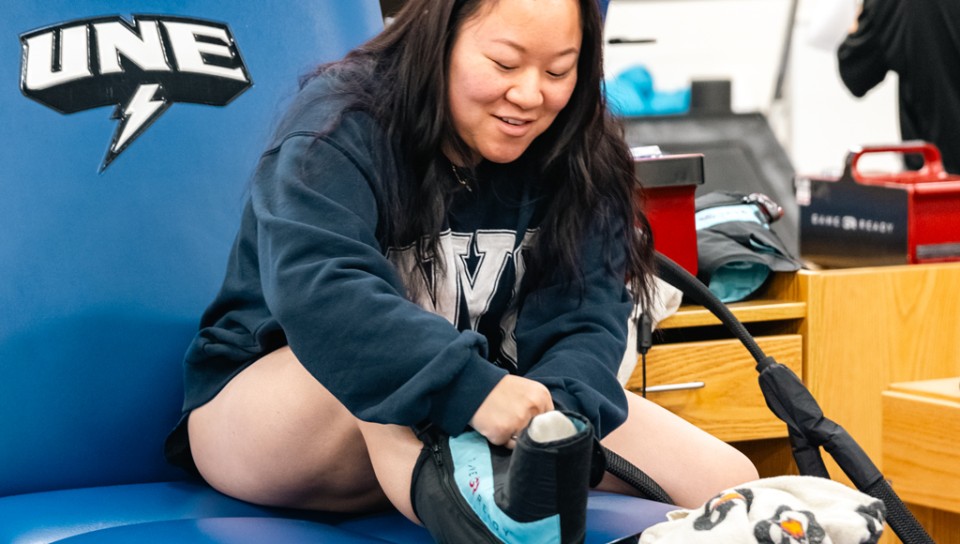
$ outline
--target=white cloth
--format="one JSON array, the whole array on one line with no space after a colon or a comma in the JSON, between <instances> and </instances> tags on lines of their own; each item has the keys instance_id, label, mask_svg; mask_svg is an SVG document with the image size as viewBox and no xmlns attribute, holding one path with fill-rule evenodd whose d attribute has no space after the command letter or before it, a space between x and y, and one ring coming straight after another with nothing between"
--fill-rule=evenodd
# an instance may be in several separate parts
<instances>
[{"instance_id":1,"label":"white cloth","mask_svg":"<svg viewBox=\"0 0 960 544\"><path fill-rule=\"evenodd\" d=\"M882 502L847 486L829 479L807 476L781 476L757 480L722 492L695 510L678 510L668 513L668 520L645 529L640 539L639 544L704 544L709 543L740 544L875 544L883 531L885 508Z\"/></svg>"},{"instance_id":2,"label":"white cloth","mask_svg":"<svg viewBox=\"0 0 960 544\"><path fill-rule=\"evenodd\" d=\"M653 289L654 290L649 311L652 321L652 329L656 329L659 322L673 314L679 309L682 298L682 292L676 288L657 277L651 277ZM637 320L642 313L642 309L635 305L634 310L628 320L628 336L626 350L617 375L618 379L622 385L626 384L636 367L638 355L637 348Z\"/></svg>"}]
</instances>

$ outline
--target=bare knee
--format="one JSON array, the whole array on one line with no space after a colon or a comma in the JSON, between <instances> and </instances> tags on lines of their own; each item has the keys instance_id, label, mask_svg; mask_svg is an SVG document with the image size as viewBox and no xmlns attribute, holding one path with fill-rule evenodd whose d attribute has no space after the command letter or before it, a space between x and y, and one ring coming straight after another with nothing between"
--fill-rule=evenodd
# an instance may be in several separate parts
<instances>
[{"instance_id":1,"label":"bare knee","mask_svg":"<svg viewBox=\"0 0 960 544\"><path fill-rule=\"evenodd\" d=\"M729 444L721 442L709 451L709 455L712 460L710 464L713 469L704 478L703 486L699 491L699 496L692 499L698 505L711 498L721 491L741 485L759 478L758 472L752 461L741 452Z\"/></svg>"},{"instance_id":2,"label":"bare knee","mask_svg":"<svg viewBox=\"0 0 960 544\"><path fill-rule=\"evenodd\" d=\"M732 446L727 445L726 450L722 454L722 462L726 468L724 472L726 483L722 484L722 489L733 487L759 478L759 474L757 469L753 462L744 454Z\"/></svg>"}]
</instances>

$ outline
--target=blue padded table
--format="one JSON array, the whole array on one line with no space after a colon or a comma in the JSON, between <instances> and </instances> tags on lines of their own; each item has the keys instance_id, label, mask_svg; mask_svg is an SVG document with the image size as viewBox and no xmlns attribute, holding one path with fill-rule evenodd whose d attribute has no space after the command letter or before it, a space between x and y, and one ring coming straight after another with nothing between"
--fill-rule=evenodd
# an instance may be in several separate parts
<instances>
[{"instance_id":1,"label":"blue padded table","mask_svg":"<svg viewBox=\"0 0 960 544\"><path fill-rule=\"evenodd\" d=\"M192 542L246 544L260 544L268 542L298 544L333 542L348 544L382 544L386 541L345 531L336 527L307 521L270 518L204 518L202 519L177 520L116 527L92 532L61 540L62 544L125 544L130 543L157 544L177 542Z\"/></svg>"},{"instance_id":2,"label":"blue padded table","mask_svg":"<svg viewBox=\"0 0 960 544\"><path fill-rule=\"evenodd\" d=\"M21 544L134 542L141 544L172 542L234 544L261 542L282 542L292 544L303 542L387 542L395 544L431 543L428 533L394 511L377 514L351 516L259 507L224 496L201 483L178 481L61 490L0 497L0 542ZM588 535L585 544L607 544L641 532L651 525L664 520L666 513L675 507L660 503L594 491L589 500L587 516Z\"/></svg>"}]
</instances>

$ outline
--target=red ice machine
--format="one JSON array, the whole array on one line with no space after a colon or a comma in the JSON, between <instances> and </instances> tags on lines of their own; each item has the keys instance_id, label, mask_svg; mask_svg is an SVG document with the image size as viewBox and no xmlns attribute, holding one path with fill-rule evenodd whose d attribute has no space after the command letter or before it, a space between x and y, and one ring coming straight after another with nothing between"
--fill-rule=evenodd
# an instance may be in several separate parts
<instances>
[{"instance_id":1,"label":"red ice machine","mask_svg":"<svg viewBox=\"0 0 960 544\"><path fill-rule=\"evenodd\" d=\"M795 188L800 211L800 253L804 259L825 267L848 267L952 261L960 260L960 176L944 172L939 149L930 143L916 141L888 146L865 147L852 150L847 156L843 174L838 178L809 176L797 178ZM878 174L863 172L858 167L859 162L867 153L901 153L923 155L924 165L920 170Z\"/></svg>"}]
</instances>

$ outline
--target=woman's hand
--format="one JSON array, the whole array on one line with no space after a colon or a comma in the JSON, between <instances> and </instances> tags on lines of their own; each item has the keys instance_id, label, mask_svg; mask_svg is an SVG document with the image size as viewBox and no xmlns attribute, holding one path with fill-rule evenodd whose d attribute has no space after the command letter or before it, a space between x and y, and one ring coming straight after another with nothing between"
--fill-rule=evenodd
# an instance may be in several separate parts
<instances>
[{"instance_id":1,"label":"woman's hand","mask_svg":"<svg viewBox=\"0 0 960 544\"><path fill-rule=\"evenodd\" d=\"M540 383L520 376L507 375L494 387L479 407L470 421L470 425L491 443L513 448L516 438L534 416L554 409L552 398L547 388Z\"/></svg>"}]
</instances>

